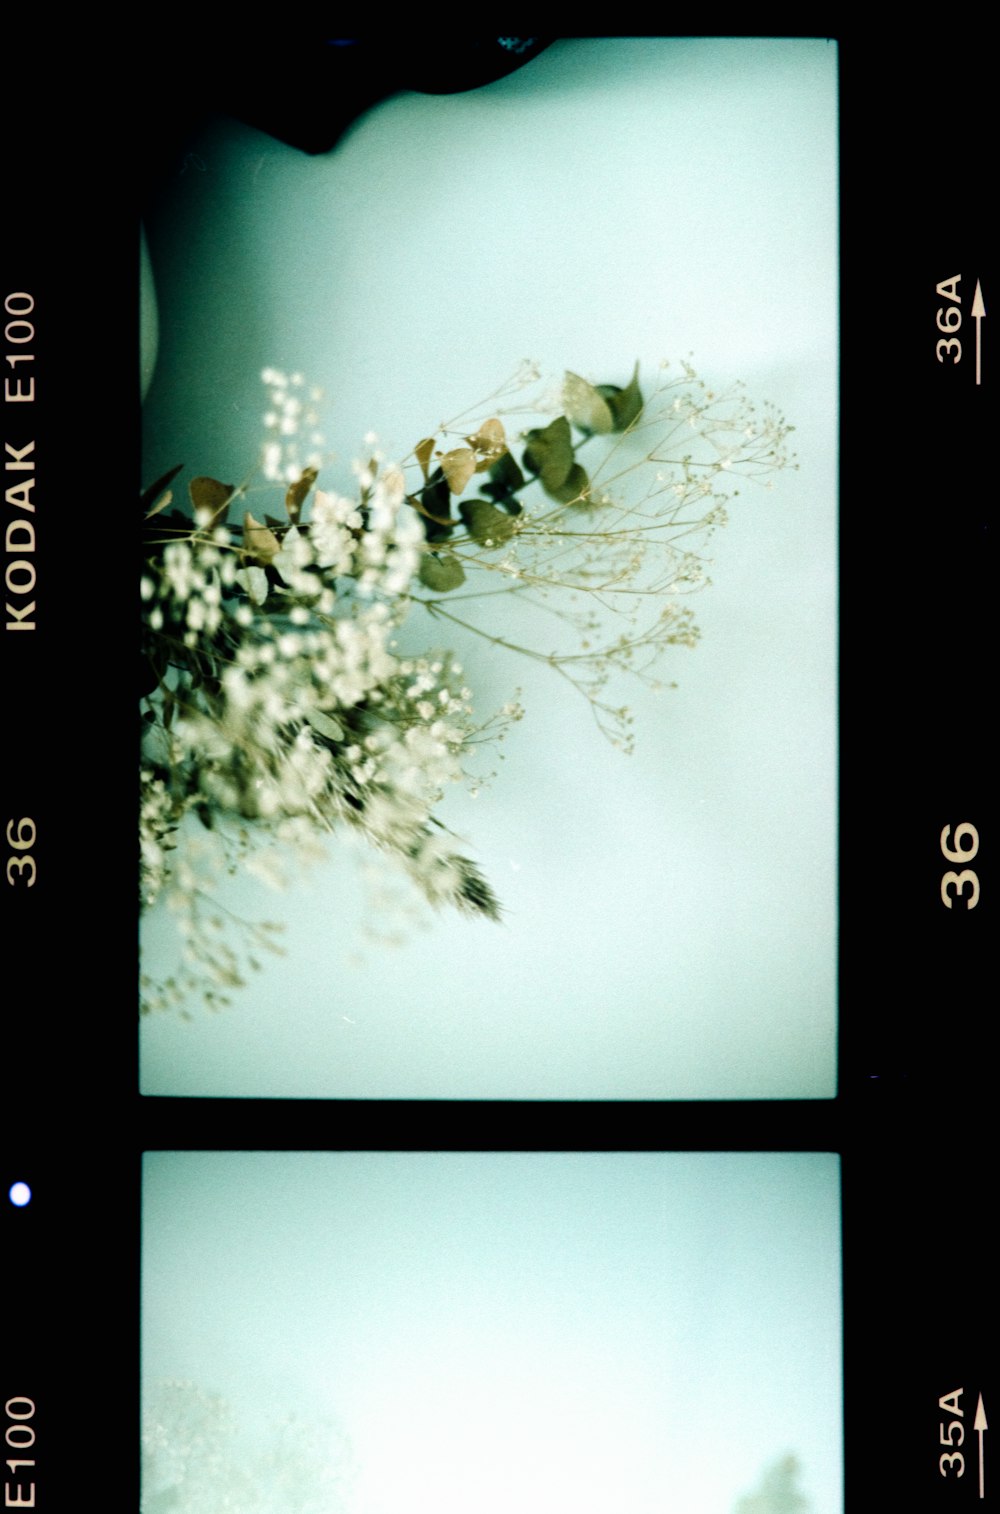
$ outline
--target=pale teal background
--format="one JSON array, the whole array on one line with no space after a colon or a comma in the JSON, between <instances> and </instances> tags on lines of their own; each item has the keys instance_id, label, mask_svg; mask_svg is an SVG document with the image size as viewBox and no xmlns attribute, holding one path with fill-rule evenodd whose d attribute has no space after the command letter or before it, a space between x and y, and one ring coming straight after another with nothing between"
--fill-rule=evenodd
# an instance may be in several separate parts
<instances>
[{"instance_id":1,"label":"pale teal background","mask_svg":"<svg viewBox=\"0 0 1000 1514\"><path fill-rule=\"evenodd\" d=\"M350 1514L664 1514L730 1514L738 1497L757 1488L763 1469L791 1452L798 1460L811 1514L835 1514L843 1508L839 1158L828 1154L156 1153L144 1158L142 1353L145 1386L167 1378L190 1382L230 1403L249 1465L273 1446L285 1416L328 1423L337 1463L349 1462Z\"/></svg>"},{"instance_id":2,"label":"pale teal background","mask_svg":"<svg viewBox=\"0 0 1000 1514\"><path fill-rule=\"evenodd\" d=\"M566 367L601 380L688 356L715 386L742 378L755 398L774 400L794 425L800 472L778 475L773 490L745 489L711 548L713 585L696 602L704 639L696 652L678 651L663 668L680 688L658 696L631 689L639 749L628 759L601 741L585 704L547 670L453 636L484 716L521 688L527 716L510 737L496 782L475 801L456 791L441 810L493 882L507 910L501 928L441 915L394 947L363 939L373 914L355 861L341 852L285 898L245 884L222 896L237 914L289 920L289 957L271 964L225 1014L144 1023L141 1084L147 1093L365 1097L748 1098L832 1097L836 1075L837 193L835 44L816 41L618 39L562 42L507 79L464 96L397 96L361 119L333 153L313 160L239 125L218 125L198 144L149 235L160 306L160 359L146 408L147 477L179 462L225 479L242 478L259 449L263 365L300 369L327 391L326 430L345 471L365 431L376 430L387 453L404 455L433 425L487 396L527 356L557 379ZM174 940L155 912L145 929L145 964L168 972Z\"/></svg>"}]
</instances>

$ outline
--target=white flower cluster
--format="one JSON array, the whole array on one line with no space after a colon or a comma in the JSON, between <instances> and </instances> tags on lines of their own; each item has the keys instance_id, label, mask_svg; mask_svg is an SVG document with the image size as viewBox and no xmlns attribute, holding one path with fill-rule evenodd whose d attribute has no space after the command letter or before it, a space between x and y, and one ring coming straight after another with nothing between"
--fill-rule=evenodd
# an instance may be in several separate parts
<instances>
[{"instance_id":1,"label":"white flower cluster","mask_svg":"<svg viewBox=\"0 0 1000 1514\"><path fill-rule=\"evenodd\" d=\"M239 548L229 538L229 527L169 541L150 562L141 584L150 644L167 665L147 702L147 758L142 770L142 898L148 905L164 890L185 942L184 957L215 985L211 996L242 981L235 955L221 944L206 904L211 884L203 865L193 865L190 836L171 860L169 840L192 811L210 825L215 866L239 864L262 879L280 880L283 851L313 861L318 837L346 824L398 860L429 901L496 916L496 901L470 862L456 855L432 813L448 785L463 778L463 759L474 730L470 693L449 654L404 658L394 652L394 636L409 607L408 589L419 569L424 530L406 497L402 472L376 455L358 468L359 499L318 491L308 522L279 527L280 537L248 516Z\"/></svg>"},{"instance_id":2,"label":"white flower cluster","mask_svg":"<svg viewBox=\"0 0 1000 1514\"><path fill-rule=\"evenodd\" d=\"M391 598L406 595L418 570L424 541L423 527L416 511L409 507L403 508L406 495L404 474L397 466L391 465L377 472L381 458L377 452L370 464L356 469L367 512L367 525L358 550L356 569L358 589L362 595L382 594Z\"/></svg>"},{"instance_id":3,"label":"white flower cluster","mask_svg":"<svg viewBox=\"0 0 1000 1514\"><path fill-rule=\"evenodd\" d=\"M187 647L194 648L202 635L212 636L220 629L224 617L223 602L225 593L233 588L238 568L231 552L224 550L228 545L228 533L224 527L217 527L210 540L194 537L171 541L164 547L159 573L145 572L140 583L141 599L147 603L155 601L147 612L147 621L153 631L179 631Z\"/></svg>"},{"instance_id":4,"label":"white flower cluster","mask_svg":"<svg viewBox=\"0 0 1000 1514\"><path fill-rule=\"evenodd\" d=\"M268 390L269 408L263 417L267 436L263 451L262 465L264 476L270 482L294 483L307 468L319 468L322 464L325 439L319 428L319 416L316 406L322 399L322 390L307 386L301 373L288 374L276 368L268 367L261 371L261 378Z\"/></svg>"},{"instance_id":5,"label":"white flower cluster","mask_svg":"<svg viewBox=\"0 0 1000 1514\"><path fill-rule=\"evenodd\" d=\"M310 536L316 563L338 575L349 574L353 566L356 535L363 529L363 517L355 502L336 494L317 491L314 499L310 524Z\"/></svg>"},{"instance_id":6,"label":"white flower cluster","mask_svg":"<svg viewBox=\"0 0 1000 1514\"><path fill-rule=\"evenodd\" d=\"M295 1415L276 1409L263 1432L242 1422L229 1402L188 1380L157 1381L144 1390L141 1444L142 1480L140 1514L271 1514L280 1507L301 1514L326 1514L356 1506L357 1461L350 1440L337 1424L317 1417Z\"/></svg>"},{"instance_id":7,"label":"white flower cluster","mask_svg":"<svg viewBox=\"0 0 1000 1514\"><path fill-rule=\"evenodd\" d=\"M172 799L164 782L151 769L145 768L141 772L142 792L140 815L141 898L146 905L156 901L168 874L168 860L166 854L165 843L175 828L176 820Z\"/></svg>"}]
</instances>

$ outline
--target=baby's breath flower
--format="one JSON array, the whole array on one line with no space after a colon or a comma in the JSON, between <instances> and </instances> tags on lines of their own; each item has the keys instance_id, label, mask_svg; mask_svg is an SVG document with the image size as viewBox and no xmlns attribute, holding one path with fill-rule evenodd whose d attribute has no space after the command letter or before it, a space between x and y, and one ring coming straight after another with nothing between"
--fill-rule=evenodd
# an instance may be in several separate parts
<instances>
[{"instance_id":1,"label":"baby's breath flower","mask_svg":"<svg viewBox=\"0 0 1000 1514\"><path fill-rule=\"evenodd\" d=\"M545 458L526 468L549 492L534 503L518 467L501 467L505 443L498 410L440 431L477 462L484 498L460 506L462 518L420 508L435 440L418 444L423 479L408 485L403 470L383 456L371 431L354 466L355 492L311 489L322 461L317 389L275 367L261 371L268 391L262 471L276 497L263 525L248 511L242 530L201 508L188 532L163 516L140 582L151 689L145 698L140 833L142 899L147 906L161 897L176 918L187 967L166 985L143 984L146 1007L176 1004L200 974L211 1005L222 1004L265 950L274 950L273 927L225 919L208 901L220 878L241 868L275 887L321 856L324 839L348 828L397 862L429 901L496 920L500 905L473 863L458 852L434 811L451 785L464 780L474 795L486 780L471 770L476 746L498 739L525 713L517 695L479 725L461 666L447 651L400 654L396 638L412 606L545 663L587 697L599 727L623 751L633 747L633 714L611 691L622 674L661 688L656 664L667 647L696 645L698 630L685 599L709 583L704 544L726 520L725 503L736 482L759 481L789 463L786 422L769 406L756 411L739 388L717 394L686 363L640 405L636 389L601 391L571 375L583 425L607 429L612 403L631 405L590 475L548 477ZM546 610L570 633L569 644L538 650L495 635L487 615L497 592ZM491 405L539 377L534 369L496 393ZM563 456L565 470L574 457L568 420L561 416ZM485 611L475 619L477 575ZM432 519L450 541L429 533Z\"/></svg>"}]
</instances>

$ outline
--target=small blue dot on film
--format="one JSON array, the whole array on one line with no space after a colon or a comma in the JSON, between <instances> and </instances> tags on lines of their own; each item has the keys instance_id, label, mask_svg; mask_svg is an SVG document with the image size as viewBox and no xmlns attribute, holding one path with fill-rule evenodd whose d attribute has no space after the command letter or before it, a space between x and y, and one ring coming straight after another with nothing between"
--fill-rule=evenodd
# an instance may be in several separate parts
<instances>
[{"instance_id":1,"label":"small blue dot on film","mask_svg":"<svg viewBox=\"0 0 1000 1514\"><path fill-rule=\"evenodd\" d=\"M22 1207L28 1204L31 1198L31 1190L27 1184L19 1181L14 1183L9 1190L9 1196L10 1200L15 1206Z\"/></svg>"}]
</instances>

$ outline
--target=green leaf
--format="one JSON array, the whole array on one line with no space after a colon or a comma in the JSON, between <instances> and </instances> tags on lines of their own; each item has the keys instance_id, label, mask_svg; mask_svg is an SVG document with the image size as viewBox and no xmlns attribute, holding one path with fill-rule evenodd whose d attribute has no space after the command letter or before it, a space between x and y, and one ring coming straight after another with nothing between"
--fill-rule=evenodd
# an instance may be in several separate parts
<instances>
[{"instance_id":1,"label":"green leaf","mask_svg":"<svg viewBox=\"0 0 1000 1514\"><path fill-rule=\"evenodd\" d=\"M264 605L268 595L269 588L267 575L264 569L258 566L250 566L237 571L236 576L237 581L244 587L252 603L256 605Z\"/></svg>"},{"instance_id":2,"label":"green leaf","mask_svg":"<svg viewBox=\"0 0 1000 1514\"><path fill-rule=\"evenodd\" d=\"M432 475L428 483L416 498L412 500L422 519L426 538L429 542L441 540L450 535L456 523L451 514L451 493L439 467Z\"/></svg>"},{"instance_id":3,"label":"green leaf","mask_svg":"<svg viewBox=\"0 0 1000 1514\"><path fill-rule=\"evenodd\" d=\"M464 571L458 559L449 550L438 553L426 553L422 556L419 571L420 581L428 588L435 592L444 593L456 588L465 581Z\"/></svg>"},{"instance_id":4,"label":"green leaf","mask_svg":"<svg viewBox=\"0 0 1000 1514\"><path fill-rule=\"evenodd\" d=\"M614 427L613 413L606 399L589 383L574 373L567 370L564 377L563 394L567 416L572 423L587 434L597 433L602 434L612 431Z\"/></svg>"},{"instance_id":5,"label":"green leaf","mask_svg":"<svg viewBox=\"0 0 1000 1514\"><path fill-rule=\"evenodd\" d=\"M318 734L334 742L343 742L345 735L344 729L338 720L327 713L313 708L306 713L307 722Z\"/></svg>"},{"instance_id":6,"label":"green leaf","mask_svg":"<svg viewBox=\"0 0 1000 1514\"><path fill-rule=\"evenodd\" d=\"M641 413L644 402L638 383L638 373L639 365L637 360L631 381L625 389L612 385L598 385L598 393L606 399L614 418L613 431L620 432L627 430Z\"/></svg>"},{"instance_id":7,"label":"green leaf","mask_svg":"<svg viewBox=\"0 0 1000 1514\"><path fill-rule=\"evenodd\" d=\"M577 504L583 506L591 504L589 476L580 464L574 463L563 483L555 488L545 487L550 497L563 504Z\"/></svg>"},{"instance_id":8,"label":"green leaf","mask_svg":"<svg viewBox=\"0 0 1000 1514\"><path fill-rule=\"evenodd\" d=\"M489 481L482 485L482 491L512 515L519 515L523 509L516 496L516 491L524 487L525 481L524 475L511 453L507 452L492 465L489 471Z\"/></svg>"},{"instance_id":9,"label":"green leaf","mask_svg":"<svg viewBox=\"0 0 1000 1514\"><path fill-rule=\"evenodd\" d=\"M515 530L514 520L488 500L478 499L469 502L463 502L459 507L460 513L470 535L481 546L500 546L510 539Z\"/></svg>"},{"instance_id":10,"label":"green leaf","mask_svg":"<svg viewBox=\"0 0 1000 1514\"><path fill-rule=\"evenodd\" d=\"M527 445L523 455L524 464L532 472L540 476L543 485L549 493L564 483L574 463L574 456L570 425L565 415L560 415L545 428L529 430L526 434Z\"/></svg>"},{"instance_id":11,"label":"green leaf","mask_svg":"<svg viewBox=\"0 0 1000 1514\"><path fill-rule=\"evenodd\" d=\"M160 495L181 469L184 464L179 464L169 470L144 491L140 497L140 506L144 513L155 514L162 506L156 503ZM155 504L156 508L152 508Z\"/></svg>"}]
</instances>

